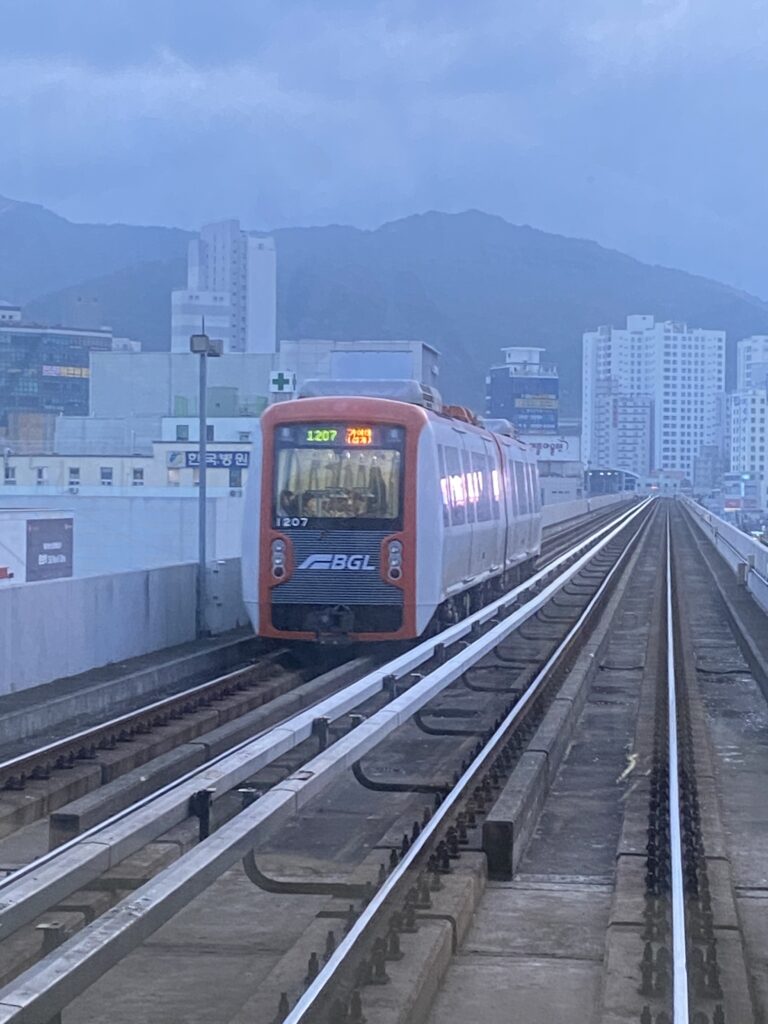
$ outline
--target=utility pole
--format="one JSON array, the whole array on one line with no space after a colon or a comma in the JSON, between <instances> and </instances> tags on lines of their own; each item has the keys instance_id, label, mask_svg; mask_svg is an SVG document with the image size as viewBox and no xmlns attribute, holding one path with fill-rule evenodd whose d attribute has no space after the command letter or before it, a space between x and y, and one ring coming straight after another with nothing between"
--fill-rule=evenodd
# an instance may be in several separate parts
<instances>
[{"instance_id":1,"label":"utility pole","mask_svg":"<svg viewBox=\"0 0 768 1024\"><path fill-rule=\"evenodd\" d=\"M198 557L196 588L196 634L199 639L208 635L207 616L207 455L207 358L221 356L223 348L222 343L219 339L210 339L205 333L190 336L190 351L199 355L199 384L198 407L199 428L198 451Z\"/></svg>"}]
</instances>

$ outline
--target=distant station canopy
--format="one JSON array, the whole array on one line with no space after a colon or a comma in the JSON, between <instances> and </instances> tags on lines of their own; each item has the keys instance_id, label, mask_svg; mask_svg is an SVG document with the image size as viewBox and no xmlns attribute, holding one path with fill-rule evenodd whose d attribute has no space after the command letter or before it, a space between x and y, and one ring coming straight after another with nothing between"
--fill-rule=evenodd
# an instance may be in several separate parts
<instances>
[{"instance_id":1,"label":"distant station canopy","mask_svg":"<svg viewBox=\"0 0 768 1024\"><path fill-rule=\"evenodd\" d=\"M414 380L343 380L313 379L305 382L298 389L297 398L330 397L340 396L353 397L369 397L393 400L424 407L440 413L443 407L441 396L436 389Z\"/></svg>"}]
</instances>

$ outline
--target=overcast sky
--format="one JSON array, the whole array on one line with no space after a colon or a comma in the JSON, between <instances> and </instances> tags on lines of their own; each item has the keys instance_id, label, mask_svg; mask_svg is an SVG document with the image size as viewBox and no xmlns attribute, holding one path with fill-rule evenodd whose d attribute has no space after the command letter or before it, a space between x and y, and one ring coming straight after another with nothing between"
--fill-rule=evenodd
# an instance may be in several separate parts
<instances>
[{"instance_id":1,"label":"overcast sky","mask_svg":"<svg viewBox=\"0 0 768 1024\"><path fill-rule=\"evenodd\" d=\"M768 0L184 0L0 0L0 195L42 203L72 219L196 226L207 220L236 215L251 228L338 222L369 226L425 209L459 210L475 207L547 230L587 237L645 259L708 274L768 296L766 180L768 176Z\"/></svg>"}]
</instances>

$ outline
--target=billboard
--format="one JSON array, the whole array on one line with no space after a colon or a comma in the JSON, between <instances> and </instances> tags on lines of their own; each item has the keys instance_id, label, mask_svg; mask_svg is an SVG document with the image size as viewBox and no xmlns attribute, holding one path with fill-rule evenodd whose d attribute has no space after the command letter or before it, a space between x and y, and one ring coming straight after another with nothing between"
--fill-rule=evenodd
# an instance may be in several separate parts
<instances>
[{"instance_id":1,"label":"billboard","mask_svg":"<svg viewBox=\"0 0 768 1024\"><path fill-rule=\"evenodd\" d=\"M70 517L57 519L28 519L26 525L26 578L27 582L49 580L73 576L73 521Z\"/></svg>"}]
</instances>

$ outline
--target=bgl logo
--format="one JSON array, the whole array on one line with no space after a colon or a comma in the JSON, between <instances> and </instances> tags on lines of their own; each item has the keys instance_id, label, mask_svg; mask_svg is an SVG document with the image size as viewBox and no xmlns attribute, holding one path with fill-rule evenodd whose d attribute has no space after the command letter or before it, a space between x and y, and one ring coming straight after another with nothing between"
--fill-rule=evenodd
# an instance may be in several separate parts
<instances>
[{"instance_id":1,"label":"bgl logo","mask_svg":"<svg viewBox=\"0 0 768 1024\"><path fill-rule=\"evenodd\" d=\"M374 571L376 567L371 562L370 555L342 554L314 554L308 556L297 568L297 570L310 570L357 571Z\"/></svg>"}]
</instances>

